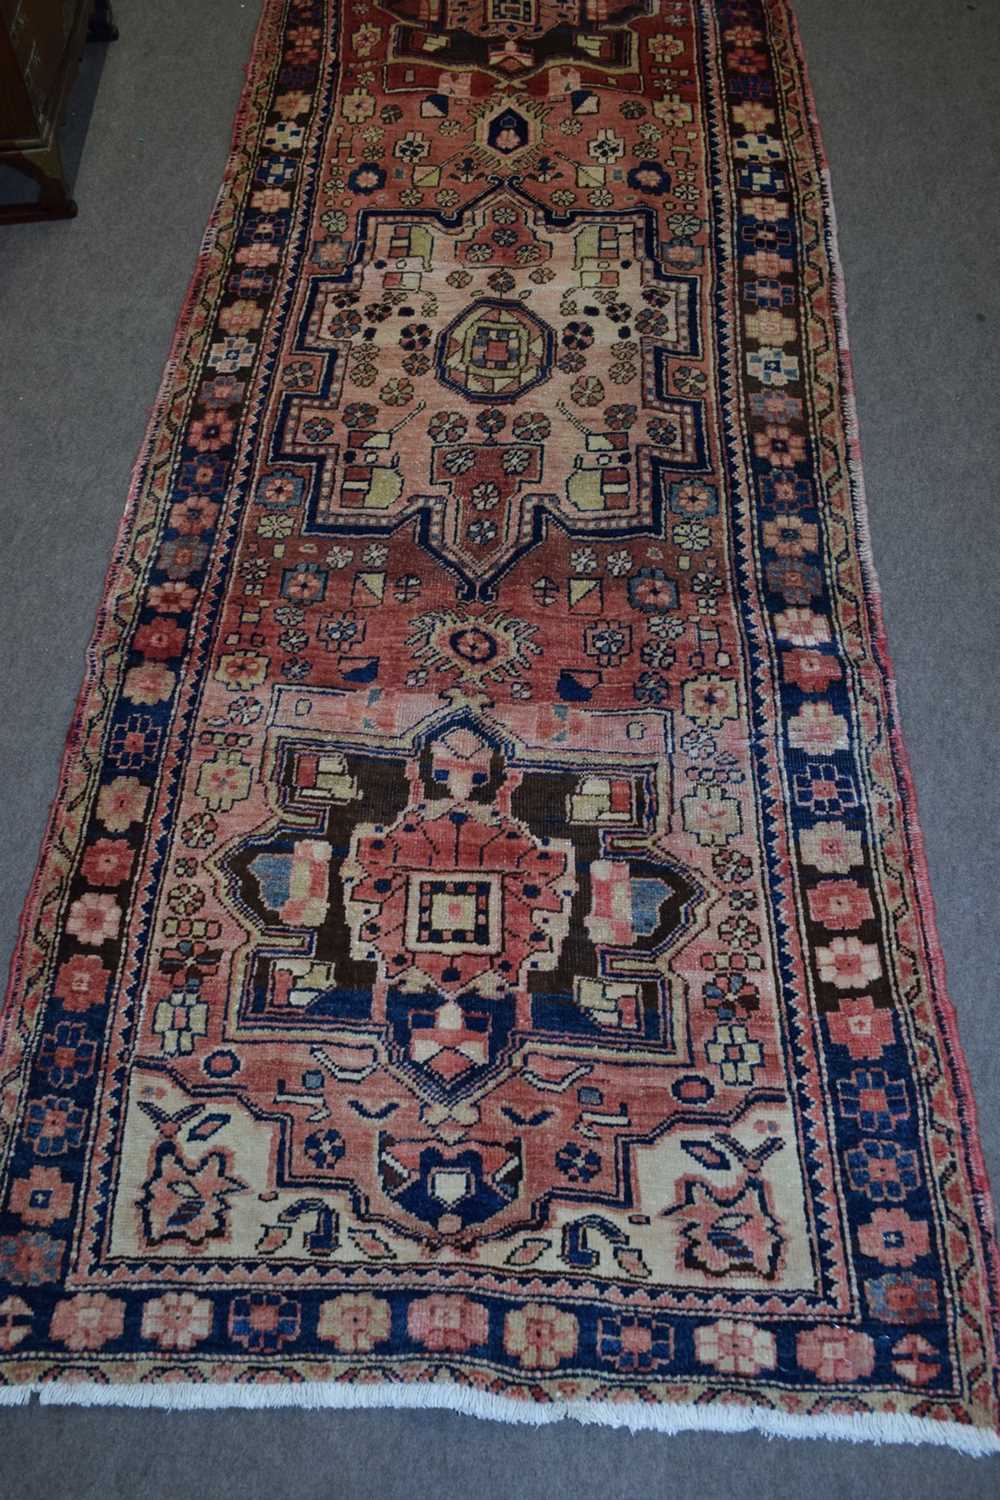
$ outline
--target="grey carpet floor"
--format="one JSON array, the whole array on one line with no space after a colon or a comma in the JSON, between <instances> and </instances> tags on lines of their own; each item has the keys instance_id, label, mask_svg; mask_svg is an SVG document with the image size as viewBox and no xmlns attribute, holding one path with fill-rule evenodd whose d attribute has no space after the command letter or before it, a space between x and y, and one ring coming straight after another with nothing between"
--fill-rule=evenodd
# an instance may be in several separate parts
<instances>
[{"instance_id":1,"label":"grey carpet floor","mask_svg":"<svg viewBox=\"0 0 1000 1500\"><path fill-rule=\"evenodd\" d=\"M798 0L799 13L833 173L845 269L873 536L953 997L976 1089L987 1160L1000 1187L1000 1076L996 1043L998 891L997 652L1000 617L1000 420L1000 292L995 263L1000 234L1000 2L993 0ZM105 53L91 49L66 125L69 158L78 165L76 222L0 229L0 419L2 548L0 574L0 948L9 951L32 869L130 472L223 164L256 12L255 0L116 0L122 39ZM27 1408L0 1412L0 1493L16 1500L58 1497L142 1500L355 1497L466 1500L486 1489L492 1500L571 1496L584 1500L677 1496L711 1500L747 1492L772 1497L923 1497L948 1492L966 1500L1000 1496L1000 1461L969 1461L949 1452L696 1435L667 1439L564 1425L536 1432L439 1413L227 1413L190 1415Z\"/></svg>"}]
</instances>

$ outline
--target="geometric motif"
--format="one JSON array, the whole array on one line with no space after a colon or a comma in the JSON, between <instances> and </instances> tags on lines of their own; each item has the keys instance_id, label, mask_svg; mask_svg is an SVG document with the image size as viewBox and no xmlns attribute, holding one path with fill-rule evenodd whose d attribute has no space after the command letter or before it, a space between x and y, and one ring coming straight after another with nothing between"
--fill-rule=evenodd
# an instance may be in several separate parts
<instances>
[{"instance_id":1,"label":"geometric motif","mask_svg":"<svg viewBox=\"0 0 1000 1500\"><path fill-rule=\"evenodd\" d=\"M942 974L863 536L829 214L801 59L781 0L617 4L582 0L267 0L229 168L144 450L3 1012L0 1162L0 1395L124 1383L168 1400L203 1383L334 1401L356 1392L519 1413L561 1411L666 1428L699 1423L927 1438L982 1452L999 1445L993 1237L985 1179Z\"/></svg>"}]
</instances>

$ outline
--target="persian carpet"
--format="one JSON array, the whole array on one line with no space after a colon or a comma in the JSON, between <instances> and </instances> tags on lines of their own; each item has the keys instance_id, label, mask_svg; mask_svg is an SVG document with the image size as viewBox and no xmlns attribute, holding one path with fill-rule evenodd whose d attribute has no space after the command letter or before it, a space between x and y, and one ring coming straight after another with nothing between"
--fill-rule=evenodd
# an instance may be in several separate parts
<instances>
[{"instance_id":1,"label":"persian carpet","mask_svg":"<svg viewBox=\"0 0 1000 1500\"><path fill-rule=\"evenodd\" d=\"M996 1275L989 1194L936 936L870 564L828 186L801 54L783 0L265 0L226 174L138 464L2 1015L3 1167L0 1183L0 1399L162 1404L437 1405L536 1422L562 1416L672 1430L694 1426L944 1442L975 1453L998 1449Z\"/></svg>"}]
</instances>

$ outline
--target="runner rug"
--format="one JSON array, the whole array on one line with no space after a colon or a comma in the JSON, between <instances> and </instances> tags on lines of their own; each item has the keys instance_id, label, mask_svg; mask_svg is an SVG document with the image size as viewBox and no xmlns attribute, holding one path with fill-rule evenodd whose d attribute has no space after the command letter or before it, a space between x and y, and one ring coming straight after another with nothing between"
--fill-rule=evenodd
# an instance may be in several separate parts
<instances>
[{"instance_id":1,"label":"runner rug","mask_svg":"<svg viewBox=\"0 0 1000 1500\"><path fill-rule=\"evenodd\" d=\"M868 555L830 202L803 63L783 0L266 0L222 189L178 331L120 535L4 1012L0 1363L4 1398L167 1404L437 1405L536 1422L562 1415L669 1430L690 1426L925 1440L995 1451L997 1351L989 1193L943 973Z\"/></svg>"}]
</instances>

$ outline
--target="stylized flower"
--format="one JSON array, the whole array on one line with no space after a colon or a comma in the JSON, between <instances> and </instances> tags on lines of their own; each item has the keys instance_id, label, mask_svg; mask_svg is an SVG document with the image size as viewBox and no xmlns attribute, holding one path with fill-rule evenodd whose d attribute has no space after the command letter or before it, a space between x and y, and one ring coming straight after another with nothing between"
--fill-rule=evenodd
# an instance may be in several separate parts
<instances>
[{"instance_id":1,"label":"stylized flower","mask_svg":"<svg viewBox=\"0 0 1000 1500\"><path fill-rule=\"evenodd\" d=\"M12 1284L34 1286L58 1280L63 1256L63 1242L45 1233L22 1233L0 1238L0 1278Z\"/></svg>"},{"instance_id":2,"label":"stylized flower","mask_svg":"<svg viewBox=\"0 0 1000 1500\"><path fill-rule=\"evenodd\" d=\"M712 673L684 683L683 692L683 708L686 715L701 727L719 729L725 721L737 719L738 714L738 700L735 682L722 678L718 673Z\"/></svg>"},{"instance_id":3,"label":"stylized flower","mask_svg":"<svg viewBox=\"0 0 1000 1500\"><path fill-rule=\"evenodd\" d=\"M671 184L671 176L659 162L644 159L627 172L627 184L637 192L659 196L669 191Z\"/></svg>"},{"instance_id":4,"label":"stylized flower","mask_svg":"<svg viewBox=\"0 0 1000 1500\"><path fill-rule=\"evenodd\" d=\"M340 104L341 112L346 120L352 124L361 124L374 113L375 101L371 94L364 90L356 88L342 97Z\"/></svg>"},{"instance_id":5,"label":"stylized flower","mask_svg":"<svg viewBox=\"0 0 1000 1500\"><path fill-rule=\"evenodd\" d=\"M99 838L86 849L81 864L81 873L91 885L113 887L121 884L130 877L136 851L122 838Z\"/></svg>"},{"instance_id":6,"label":"stylized flower","mask_svg":"<svg viewBox=\"0 0 1000 1500\"><path fill-rule=\"evenodd\" d=\"M300 1329L300 1308L297 1302L281 1293L260 1291L242 1295L234 1298L229 1315L229 1335L235 1341L253 1352L276 1352L298 1337Z\"/></svg>"},{"instance_id":7,"label":"stylized flower","mask_svg":"<svg viewBox=\"0 0 1000 1500\"><path fill-rule=\"evenodd\" d=\"M602 1166L600 1154L591 1148L586 1148L573 1140L564 1144L555 1154L555 1163L562 1173L572 1182L588 1182L598 1175Z\"/></svg>"},{"instance_id":8,"label":"stylized flower","mask_svg":"<svg viewBox=\"0 0 1000 1500\"><path fill-rule=\"evenodd\" d=\"M798 1333L796 1349L798 1361L802 1368L813 1373L819 1380L829 1383L848 1383L870 1375L874 1367L875 1345L868 1335L860 1331L827 1325L821 1325Z\"/></svg>"},{"instance_id":9,"label":"stylized flower","mask_svg":"<svg viewBox=\"0 0 1000 1500\"><path fill-rule=\"evenodd\" d=\"M842 1115L856 1121L859 1129L872 1132L891 1132L898 1122L908 1118L909 1108L905 1084L901 1080L891 1079L882 1069L866 1068L853 1071L849 1079L836 1080Z\"/></svg>"},{"instance_id":10,"label":"stylized flower","mask_svg":"<svg viewBox=\"0 0 1000 1500\"><path fill-rule=\"evenodd\" d=\"M678 608L678 591L676 583L659 568L642 568L628 580L628 597L632 607L646 613L654 613ZM609 557L608 564L611 572L611 561Z\"/></svg>"},{"instance_id":11,"label":"stylized flower","mask_svg":"<svg viewBox=\"0 0 1000 1500\"><path fill-rule=\"evenodd\" d=\"M391 1310L388 1300L366 1293L343 1293L324 1302L319 1315L318 1336L333 1343L338 1350L344 1353L367 1353L390 1336Z\"/></svg>"},{"instance_id":12,"label":"stylized flower","mask_svg":"<svg viewBox=\"0 0 1000 1500\"><path fill-rule=\"evenodd\" d=\"M672 530L672 538L675 546L687 552L698 552L706 550L711 543L712 534L708 524L690 521L683 521L675 524Z\"/></svg>"},{"instance_id":13,"label":"stylized flower","mask_svg":"<svg viewBox=\"0 0 1000 1500\"><path fill-rule=\"evenodd\" d=\"M220 310L218 317L219 326L225 334L239 336L247 335L259 328L263 319L263 310L253 302L246 299L240 299ZM202 423L196 422L192 424L192 445L210 451L230 442L232 434L232 424L216 420L222 414L206 412L206 421Z\"/></svg>"},{"instance_id":14,"label":"stylized flower","mask_svg":"<svg viewBox=\"0 0 1000 1500\"><path fill-rule=\"evenodd\" d=\"M115 725L108 746L109 757L119 766L125 769L140 769L154 759L157 753L161 736L160 730L148 715L133 714Z\"/></svg>"},{"instance_id":15,"label":"stylized flower","mask_svg":"<svg viewBox=\"0 0 1000 1500\"><path fill-rule=\"evenodd\" d=\"M268 668L268 658L250 650L240 650L221 655L215 670L216 679L225 684L228 690L246 692L251 688L262 684L266 681Z\"/></svg>"},{"instance_id":16,"label":"stylized flower","mask_svg":"<svg viewBox=\"0 0 1000 1500\"><path fill-rule=\"evenodd\" d=\"M830 683L841 678L843 670L836 658L830 654L812 650L785 650L782 654L782 670L785 681L798 686L805 692L826 693Z\"/></svg>"},{"instance_id":17,"label":"stylized flower","mask_svg":"<svg viewBox=\"0 0 1000 1500\"><path fill-rule=\"evenodd\" d=\"M304 1139L303 1150L305 1154L315 1166L322 1170L328 1170L344 1157L346 1147L342 1135L338 1130L331 1128L324 1131L313 1132Z\"/></svg>"},{"instance_id":18,"label":"stylized flower","mask_svg":"<svg viewBox=\"0 0 1000 1500\"><path fill-rule=\"evenodd\" d=\"M544 413L536 411L522 412L515 418L512 429L514 437L524 442L539 442L548 437L551 431L551 421Z\"/></svg>"},{"instance_id":19,"label":"stylized flower","mask_svg":"<svg viewBox=\"0 0 1000 1500\"><path fill-rule=\"evenodd\" d=\"M860 865L863 861L861 838L860 832L848 829L842 823L831 822L811 828L802 829L799 834L799 847L802 860L825 874L846 874L852 866Z\"/></svg>"},{"instance_id":20,"label":"stylized flower","mask_svg":"<svg viewBox=\"0 0 1000 1500\"><path fill-rule=\"evenodd\" d=\"M517 1358L524 1369L554 1369L562 1360L576 1353L579 1331L578 1321L572 1313L547 1304L528 1303L507 1312L504 1322L503 1339L505 1352Z\"/></svg>"},{"instance_id":21,"label":"stylized flower","mask_svg":"<svg viewBox=\"0 0 1000 1500\"><path fill-rule=\"evenodd\" d=\"M225 409L207 409L202 418L193 421L188 429L187 442L199 452L216 451L232 442L235 425ZM223 310L219 320L227 332L245 332L259 324L262 314L252 303L238 302ZM241 326L247 315L236 310L251 308L256 315L256 322Z\"/></svg>"},{"instance_id":22,"label":"stylized flower","mask_svg":"<svg viewBox=\"0 0 1000 1500\"><path fill-rule=\"evenodd\" d=\"M192 609L197 599L197 590L181 582L167 582L156 585L149 590L148 599L149 606L162 612L186 612Z\"/></svg>"},{"instance_id":23,"label":"stylized flower","mask_svg":"<svg viewBox=\"0 0 1000 1500\"><path fill-rule=\"evenodd\" d=\"M766 572L767 586L772 592L780 593L789 604L807 605L822 592L822 578L818 568L804 563L793 557L781 557L767 564Z\"/></svg>"},{"instance_id":24,"label":"stylized flower","mask_svg":"<svg viewBox=\"0 0 1000 1500\"><path fill-rule=\"evenodd\" d=\"M809 648L827 644L830 640L830 628L827 619L807 608L793 607L775 614L773 621L775 632L780 638L790 641L793 645Z\"/></svg>"},{"instance_id":25,"label":"stylized flower","mask_svg":"<svg viewBox=\"0 0 1000 1500\"><path fill-rule=\"evenodd\" d=\"M857 804L857 794L851 777L832 762L808 762L804 770L794 771L793 783L796 805L807 808L816 816L834 816L854 808Z\"/></svg>"},{"instance_id":26,"label":"stylized flower","mask_svg":"<svg viewBox=\"0 0 1000 1500\"><path fill-rule=\"evenodd\" d=\"M890 1140L863 1139L856 1148L846 1151L845 1158L850 1182L855 1191L863 1192L873 1203L900 1203L919 1185L919 1175L916 1158L913 1152Z\"/></svg>"},{"instance_id":27,"label":"stylized flower","mask_svg":"<svg viewBox=\"0 0 1000 1500\"><path fill-rule=\"evenodd\" d=\"M149 796L149 789L133 776L121 775L102 787L98 797L97 808L98 816L108 830L114 833L124 833L133 822L141 821L144 816Z\"/></svg>"},{"instance_id":28,"label":"stylized flower","mask_svg":"<svg viewBox=\"0 0 1000 1500\"><path fill-rule=\"evenodd\" d=\"M68 1089L91 1075L96 1055L96 1044L86 1033L85 1027L79 1023L64 1020L57 1023L54 1030L43 1037L38 1057L38 1067L49 1087Z\"/></svg>"},{"instance_id":29,"label":"stylized flower","mask_svg":"<svg viewBox=\"0 0 1000 1500\"><path fill-rule=\"evenodd\" d=\"M668 1319L622 1314L599 1319L597 1335L597 1351L600 1358L621 1372L634 1373L646 1373L669 1364L673 1348L673 1333Z\"/></svg>"},{"instance_id":30,"label":"stylized flower","mask_svg":"<svg viewBox=\"0 0 1000 1500\"><path fill-rule=\"evenodd\" d=\"M415 1300L410 1304L407 1315L407 1329L410 1337L416 1342L433 1351L463 1353L473 1346L486 1344L488 1337L488 1315L485 1305L464 1296L448 1294L433 1294Z\"/></svg>"},{"instance_id":31,"label":"stylized flower","mask_svg":"<svg viewBox=\"0 0 1000 1500\"><path fill-rule=\"evenodd\" d=\"M754 449L757 457L777 467L792 468L796 463L804 462L806 454L804 437L791 431L787 425L779 424L769 424L760 432L756 432L753 437Z\"/></svg>"},{"instance_id":32,"label":"stylized flower","mask_svg":"<svg viewBox=\"0 0 1000 1500\"><path fill-rule=\"evenodd\" d=\"M157 560L157 565L171 579L182 580L194 573L201 567L207 557L208 547L204 541L197 538L182 536L162 544Z\"/></svg>"},{"instance_id":33,"label":"stylized flower","mask_svg":"<svg viewBox=\"0 0 1000 1500\"><path fill-rule=\"evenodd\" d=\"M827 1022L831 1039L834 1043L847 1047L853 1060L878 1059L895 1038L891 1011L876 1007L871 995L840 999L837 1010L828 1013Z\"/></svg>"},{"instance_id":34,"label":"stylized flower","mask_svg":"<svg viewBox=\"0 0 1000 1500\"><path fill-rule=\"evenodd\" d=\"M74 1351L95 1350L121 1336L124 1326L124 1304L122 1300L99 1293L81 1293L70 1297L57 1304L50 1323L49 1336Z\"/></svg>"},{"instance_id":35,"label":"stylized flower","mask_svg":"<svg viewBox=\"0 0 1000 1500\"><path fill-rule=\"evenodd\" d=\"M114 897L110 894L87 892L71 904L66 924L66 930L78 938L80 942L93 946L98 946L117 937L123 912Z\"/></svg>"},{"instance_id":36,"label":"stylized flower","mask_svg":"<svg viewBox=\"0 0 1000 1500\"><path fill-rule=\"evenodd\" d=\"M212 1327L212 1304L208 1299L198 1298L192 1291L166 1293L144 1304L141 1325L141 1336L155 1343L162 1349L188 1351L210 1335Z\"/></svg>"},{"instance_id":37,"label":"stylized flower","mask_svg":"<svg viewBox=\"0 0 1000 1500\"><path fill-rule=\"evenodd\" d=\"M317 563L301 562L284 571L281 588L282 596L303 605L323 600L325 594L328 574Z\"/></svg>"},{"instance_id":38,"label":"stylized flower","mask_svg":"<svg viewBox=\"0 0 1000 1500\"><path fill-rule=\"evenodd\" d=\"M398 406L408 404L414 397L414 386L410 380L395 377L387 381L380 391L380 396L385 403L390 406Z\"/></svg>"},{"instance_id":39,"label":"stylized flower","mask_svg":"<svg viewBox=\"0 0 1000 1500\"><path fill-rule=\"evenodd\" d=\"M186 632L173 620L158 618L140 627L136 632L133 643L135 650L151 660L167 660L180 655L183 651L186 639Z\"/></svg>"},{"instance_id":40,"label":"stylized flower","mask_svg":"<svg viewBox=\"0 0 1000 1500\"><path fill-rule=\"evenodd\" d=\"M898 1271L865 1281L865 1292L871 1316L889 1322L908 1324L931 1322L937 1319L939 1308L938 1288L933 1280L919 1277L908 1271Z\"/></svg>"},{"instance_id":41,"label":"stylized flower","mask_svg":"<svg viewBox=\"0 0 1000 1500\"><path fill-rule=\"evenodd\" d=\"M75 1012L85 1011L94 1005L102 1004L106 997L110 973L98 956L79 954L65 961L58 970L53 989L54 996L62 1001L65 1009Z\"/></svg>"},{"instance_id":42,"label":"stylized flower","mask_svg":"<svg viewBox=\"0 0 1000 1500\"><path fill-rule=\"evenodd\" d=\"M715 1323L696 1327L694 1336L696 1357L700 1362L711 1366L723 1374L751 1376L776 1368L777 1360L776 1340L772 1333L749 1322L726 1318Z\"/></svg>"},{"instance_id":43,"label":"stylized flower","mask_svg":"<svg viewBox=\"0 0 1000 1500\"><path fill-rule=\"evenodd\" d=\"M861 1253L889 1266L911 1267L917 1258L928 1253L930 1246L929 1224L924 1220L913 1219L903 1208L877 1209L871 1217L858 1231L858 1243Z\"/></svg>"},{"instance_id":44,"label":"stylized flower","mask_svg":"<svg viewBox=\"0 0 1000 1500\"><path fill-rule=\"evenodd\" d=\"M832 931L842 931L856 929L874 916L871 900L867 891L855 881L827 879L821 881L806 893L810 914L814 920Z\"/></svg>"},{"instance_id":45,"label":"stylized flower","mask_svg":"<svg viewBox=\"0 0 1000 1500\"><path fill-rule=\"evenodd\" d=\"M132 668L126 673L122 689L123 695L136 704L150 706L166 701L171 697L176 683L176 675L169 667L153 661L147 661Z\"/></svg>"},{"instance_id":46,"label":"stylized flower","mask_svg":"<svg viewBox=\"0 0 1000 1500\"><path fill-rule=\"evenodd\" d=\"M57 1220L67 1216L71 1208L73 1192L71 1183L66 1182L57 1168L33 1166L27 1175L15 1178L11 1188L9 1209L27 1224L48 1228Z\"/></svg>"},{"instance_id":47,"label":"stylized flower","mask_svg":"<svg viewBox=\"0 0 1000 1500\"><path fill-rule=\"evenodd\" d=\"M239 750L219 748L212 759L203 763L198 776L196 791L203 798L209 810L216 812L229 812L236 802L244 800L249 795L252 773L250 765L245 762Z\"/></svg>"},{"instance_id":48,"label":"stylized flower","mask_svg":"<svg viewBox=\"0 0 1000 1500\"><path fill-rule=\"evenodd\" d=\"M369 196L379 191L384 187L386 180L386 173L377 163L365 162L356 167L348 176L348 187L354 193L365 196Z\"/></svg>"},{"instance_id":49,"label":"stylized flower","mask_svg":"<svg viewBox=\"0 0 1000 1500\"><path fill-rule=\"evenodd\" d=\"M821 980L840 989L859 988L878 979L882 972L880 957L876 946L862 943L857 937L835 937L828 946L819 947L816 951L816 959Z\"/></svg>"},{"instance_id":50,"label":"stylized flower","mask_svg":"<svg viewBox=\"0 0 1000 1500\"><path fill-rule=\"evenodd\" d=\"M797 558L808 552L816 552L818 545L818 529L814 524L806 522L797 514L780 514L771 519L765 520L763 527L763 546L785 558Z\"/></svg>"},{"instance_id":51,"label":"stylized flower","mask_svg":"<svg viewBox=\"0 0 1000 1500\"><path fill-rule=\"evenodd\" d=\"M849 749L848 722L841 716L835 713L828 703L808 701L803 703L797 715L791 717L788 722L788 738L791 747L816 755Z\"/></svg>"}]
</instances>

